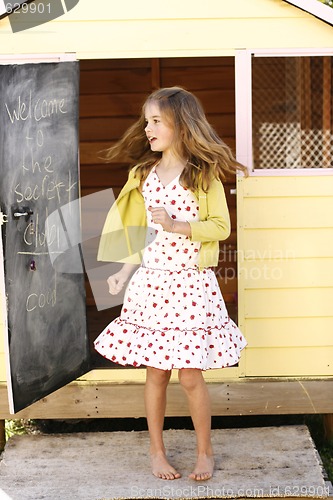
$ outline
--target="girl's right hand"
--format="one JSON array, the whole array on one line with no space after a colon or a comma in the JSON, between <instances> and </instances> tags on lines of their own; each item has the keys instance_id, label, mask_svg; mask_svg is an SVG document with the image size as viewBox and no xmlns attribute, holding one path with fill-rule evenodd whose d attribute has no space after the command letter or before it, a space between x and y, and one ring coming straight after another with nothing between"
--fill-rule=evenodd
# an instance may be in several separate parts
<instances>
[{"instance_id":1,"label":"girl's right hand","mask_svg":"<svg viewBox=\"0 0 333 500\"><path fill-rule=\"evenodd\" d=\"M110 276L107 280L107 282L109 286L109 293L113 295L115 295L119 293L123 288L128 278L129 277L125 276L121 271Z\"/></svg>"}]
</instances>

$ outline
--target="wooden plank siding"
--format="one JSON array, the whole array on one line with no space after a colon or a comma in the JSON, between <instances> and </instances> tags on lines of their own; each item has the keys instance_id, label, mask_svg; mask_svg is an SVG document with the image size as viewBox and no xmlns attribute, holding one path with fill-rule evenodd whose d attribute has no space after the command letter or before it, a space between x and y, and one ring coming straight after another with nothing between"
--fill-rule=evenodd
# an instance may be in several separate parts
<instances>
[{"instance_id":1,"label":"wooden plank siding","mask_svg":"<svg viewBox=\"0 0 333 500\"><path fill-rule=\"evenodd\" d=\"M129 164L116 162L106 164L102 158L102 151L119 139L128 127L137 119L146 96L158 87L179 85L195 93L202 103L209 120L219 134L234 151L235 147L235 100L234 57L218 58L148 59L81 61L80 88L80 179L82 196L86 196L95 192L112 187L116 196L126 180ZM236 314L237 293L236 248L237 241L236 230L236 196L230 193L231 188L235 188L235 178L229 178L225 184L226 193L232 222L232 233L228 240L221 244L221 256L217 274L226 301L232 314ZM88 313L88 325L91 345L99 330L112 318L118 314L119 310L98 313L95 309L93 296L88 282L86 282Z\"/></svg>"},{"instance_id":2,"label":"wooden plank siding","mask_svg":"<svg viewBox=\"0 0 333 500\"><path fill-rule=\"evenodd\" d=\"M289 177L272 177L254 177L239 180L239 215L238 219L239 307L239 319L241 328L249 343L245 353L246 376L333 376L333 344L332 340L333 318L332 306L333 300L333 245L332 240L333 176Z\"/></svg>"},{"instance_id":3,"label":"wooden plank siding","mask_svg":"<svg viewBox=\"0 0 333 500\"><path fill-rule=\"evenodd\" d=\"M0 30L2 37L2 46L6 54L40 54L41 50L48 54L61 53L75 53L79 59L143 58L209 56L234 55L235 48L300 47L309 47L309 33L311 33L311 47L332 47L333 36L331 26L303 11L281 0L235 0L231 2L222 2L218 0L209 0L201 4L187 0L181 3L173 0L164 5L150 0L143 5L131 1L115 2L100 0L97 9L92 9L90 0L80 0L77 6L65 15L47 23L33 28L34 36L31 36L30 30L22 31L19 36L13 37L8 17L0 20ZM24 30L24 16L19 16Z\"/></svg>"},{"instance_id":4,"label":"wooden plank siding","mask_svg":"<svg viewBox=\"0 0 333 500\"><path fill-rule=\"evenodd\" d=\"M328 414L333 413L333 399L329 396L333 389L333 380L282 380L252 379L246 380L226 380L222 383L209 383L208 388L212 403L212 415L265 415L298 414ZM14 418L37 419L108 418L145 417L144 400L144 383L128 383L90 382L77 381L71 383L16 414ZM171 382L168 387L168 394L166 416L189 416L187 401L181 386L177 383ZM0 412L1 418L13 418L8 411L8 404L5 384L0 384Z\"/></svg>"}]
</instances>

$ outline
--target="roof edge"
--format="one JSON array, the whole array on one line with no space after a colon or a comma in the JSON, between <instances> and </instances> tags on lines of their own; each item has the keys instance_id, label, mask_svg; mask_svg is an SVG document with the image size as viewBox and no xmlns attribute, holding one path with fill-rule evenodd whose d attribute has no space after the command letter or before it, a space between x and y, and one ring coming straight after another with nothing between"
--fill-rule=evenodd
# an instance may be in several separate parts
<instances>
[{"instance_id":1,"label":"roof edge","mask_svg":"<svg viewBox=\"0 0 333 500\"><path fill-rule=\"evenodd\" d=\"M299 8L304 11L333 26L333 8L330 7L322 3L318 0L283 0L294 6Z\"/></svg>"}]
</instances>

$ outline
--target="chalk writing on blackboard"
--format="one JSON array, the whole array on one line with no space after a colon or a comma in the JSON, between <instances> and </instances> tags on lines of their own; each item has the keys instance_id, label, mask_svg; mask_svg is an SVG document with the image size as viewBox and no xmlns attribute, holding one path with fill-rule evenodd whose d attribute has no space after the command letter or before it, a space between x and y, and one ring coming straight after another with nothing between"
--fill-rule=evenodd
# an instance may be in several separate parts
<instances>
[{"instance_id":1,"label":"chalk writing on blackboard","mask_svg":"<svg viewBox=\"0 0 333 500\"><path fill-rule=\"evenodd\" d=\"M38 98L33 102L32 90L30 93L28 100L26 100L19 95L17 101L16 106L12 109L6 102L5 105L11 123L22 120L25 121L29 119L33 119L37 122L43 119L52 117L52 115L60 113L65 114L69 111L66 110L66 98L46 100Z\"/></svg>"},{"instance_id":2,"label":"chalk writing on blackboard","mask_svg":"<svg viewBox=\"0 0 333 500\"><path fill-rule=\"evenodd\" d=\"M26 311L31 312L38 308L43 308L47 306L55 307L57 300L56 278L56 274L54 277L54 283L52 287L47 289L48 290L42 291L38 290L36 294L33 290L28 296L26 302Z\"/></svg>"},{"instance_id":3,"label":"chalk writing on blackboard","mask_svg":"<svg viewBox=\"0 0 333 500\"><path fill-rule=\"evenodd\" d=\"M56 210L61 213L61 206L79 199L78 168L78 119L79 67L78 62L65 62L0 66L0 195L1 211L8 215L8 223L4 225L6 291L8 296L9 360L13 398L13 407L15 412L69 382L89 369L89 352L86 328L86 311L84 273L63 274L51 264L50 253L61 256L73 269L78 256L62 252L68 237L62 226L61 218L48 223L48 215ZM75 204L71 213L72 226L78 234L80 230L79 204Z\"/></svg>"}]
</instances>

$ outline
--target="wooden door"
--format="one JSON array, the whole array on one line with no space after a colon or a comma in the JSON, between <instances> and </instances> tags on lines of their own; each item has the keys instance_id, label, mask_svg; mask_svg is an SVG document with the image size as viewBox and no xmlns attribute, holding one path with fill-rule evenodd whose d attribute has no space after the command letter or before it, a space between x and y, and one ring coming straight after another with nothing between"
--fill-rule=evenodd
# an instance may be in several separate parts
<instances>
[{"instance_id":1,"label":"wooden door","mask_svg":"<svg viewBox=\"0 0 333 500\"><path fill-rule=\"evenodd\" d=\"M86 321L84 277L79 248L70 244L74 233L76 242L80 230L78 160L78 102L79 68L78 62L0 65L0 202L4 220L3 229L5 281L8 319L7 353L9 399L11 412L16 412L57 389L89 370L89 353L86 335Z\"/></svg>"}]
</instances>

